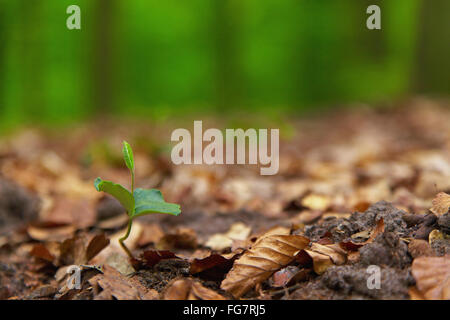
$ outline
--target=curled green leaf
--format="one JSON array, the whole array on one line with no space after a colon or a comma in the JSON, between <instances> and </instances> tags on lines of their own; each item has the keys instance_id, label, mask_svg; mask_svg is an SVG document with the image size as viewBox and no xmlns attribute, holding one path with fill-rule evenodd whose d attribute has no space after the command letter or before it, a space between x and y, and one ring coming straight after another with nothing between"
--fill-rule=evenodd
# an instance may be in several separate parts
<instances>
[{"instance_id":1,"label":"curled green leaf","mask_svg":"<svg viewBox=\"0 0 450 320\"><path fill-rule=\"evenodd\" d=\"M122 151L126 166L131 170L129 171L134 171L134 161L133 152L130 145L125 141L123 141L123 147Z\"/></svg>"}]
</instances>

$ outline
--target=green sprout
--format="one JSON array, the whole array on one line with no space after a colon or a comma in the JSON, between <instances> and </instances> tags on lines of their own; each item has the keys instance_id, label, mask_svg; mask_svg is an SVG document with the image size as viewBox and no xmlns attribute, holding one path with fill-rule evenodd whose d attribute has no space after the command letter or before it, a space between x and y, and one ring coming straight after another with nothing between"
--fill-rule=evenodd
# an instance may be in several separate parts
<instances>
[{"instance_id":1,"label":"green sprout","mask_svg":"<svg viewBox=\"0 0 450 320\"><path fill-rule=\"evenodd\" d=\"M156 189L142 189L140 188L134 189L135 180L134 169L134 159L131 147L126 141L124 141L122 150L125 163L131 174L131 191L119 184L104 180L100 178L95 179L94 184L96 190L106 192L118 200L126 210L129 217L127 230L125 235L118 240L120 244L130 258L134 258L130 251L123 242L128 238L130 233L133 219L139 216L156 213L169 214L177 216L181 213L180 205L171 203L166 203L160 191Z\"/></svg>"}]
</instances>

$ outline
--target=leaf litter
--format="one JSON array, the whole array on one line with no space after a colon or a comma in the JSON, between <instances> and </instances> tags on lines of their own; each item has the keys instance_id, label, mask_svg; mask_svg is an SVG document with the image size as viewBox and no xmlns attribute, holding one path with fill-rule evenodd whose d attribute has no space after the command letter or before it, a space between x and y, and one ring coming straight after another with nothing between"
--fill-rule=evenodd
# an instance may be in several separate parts
<instances>
[{"instance_id":1,"label":"leaf litter","mask_svg":"<svg viewBox=\"0 0 450 320\"><path fill-rule=\"evenodd\" d=\"M124 208L114 199L94 191L91 182L98 174L129 187L128 172L120 164L120 154L115 151L123 139L123 130L113 130L105 135L89 123L61 136L30 129L4 139L9 156L0 158L0 299L449 299L450 215L450 130L448 124L450 112L437 103L427 102L427 109L421 108L423 100L408 101L408 107L384 111L351 111L292 121L297 134L293 140L281 142L279 175L261 178L255 168L244 166L175 166L170 163L170 155L155 153L142 145L143 137L166 135L168 128L135 124L134 132L125 138L131 142L140 141L133 157L140 167L135 176L136 187L159 188L168 202L182 204L181 216L145 216L136 220L126 245L137 257L130 261L116 243L126 227L127 218ZM373 291L367 288L367 268L372 265L380 266L381 288ZM68 269L73 264L81 269L81 289L67 288ZM124 124L111 123L111 128L118 128Z\"/></svg>"}]
</instances>

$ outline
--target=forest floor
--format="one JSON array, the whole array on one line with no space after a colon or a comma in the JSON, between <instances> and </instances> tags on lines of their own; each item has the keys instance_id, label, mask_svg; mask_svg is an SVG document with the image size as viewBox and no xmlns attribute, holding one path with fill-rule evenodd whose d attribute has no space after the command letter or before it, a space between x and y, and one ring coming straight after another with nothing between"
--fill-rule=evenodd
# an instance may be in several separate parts
<instances>
[{"instance_id":1,"label":"forest floor","mask_svg":"<svg viewBox=\"0 0 450 320\"><path fill-rule=\"evenodd\" d=\"M450 125L450 109L448 104L416 98L393 108L378 110L360 108L290 121L292 135L280 142L280 170L276 176L261 176L256 166L173 165L170 159L170 131L166 128L119 122L92 123L61 132L27 129L1 139L0 148L0 299L372 299L450 299L450 212ZM121 157L121 140L126 140L134 147L137 187L160 188L167 202L181 203L182 212L179 216L153 215L136 218L130 237L125 241L135 258L130 260L118 244L118 238L125 233L127 215L116 200L95 190L93 181L97 176L129 186L128 172ZM68 285L72 265L78 266L81 276L81 287L70 289ZM163 143L156 138L167 137Z\"/></svg>"}]
</instances>

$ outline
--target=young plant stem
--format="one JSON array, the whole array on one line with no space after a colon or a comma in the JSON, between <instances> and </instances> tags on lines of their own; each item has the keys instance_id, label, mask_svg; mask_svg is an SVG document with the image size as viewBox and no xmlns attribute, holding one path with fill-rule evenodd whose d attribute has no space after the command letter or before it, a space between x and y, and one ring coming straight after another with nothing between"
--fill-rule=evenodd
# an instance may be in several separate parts
<instances>
[{"instance_id":1,"label":"young plant stem","mask_svg":"<svg viewBox=\"0 0 450 320\"><path fill-rule=\"evenodd\" d=\"M131 194L133 194L134 190L134 183L135 177L134 170L132 170L131 173Z\"/></svg>"},{"instance_id":2,"label":"young plant stem","mask_svg":"<svg viewBox=\"0 0 450 320\"><path fill-rule=\"evenodd\" d=\"M130 258L134 258L132 254L128 248L126 246L124 242L128 237L130 233L132 224L132 218L130 218L128 224L127 230L126 233L123 237L119 238L119 242L121 246L126 252Z\"/></svg>"}]
</instances>

